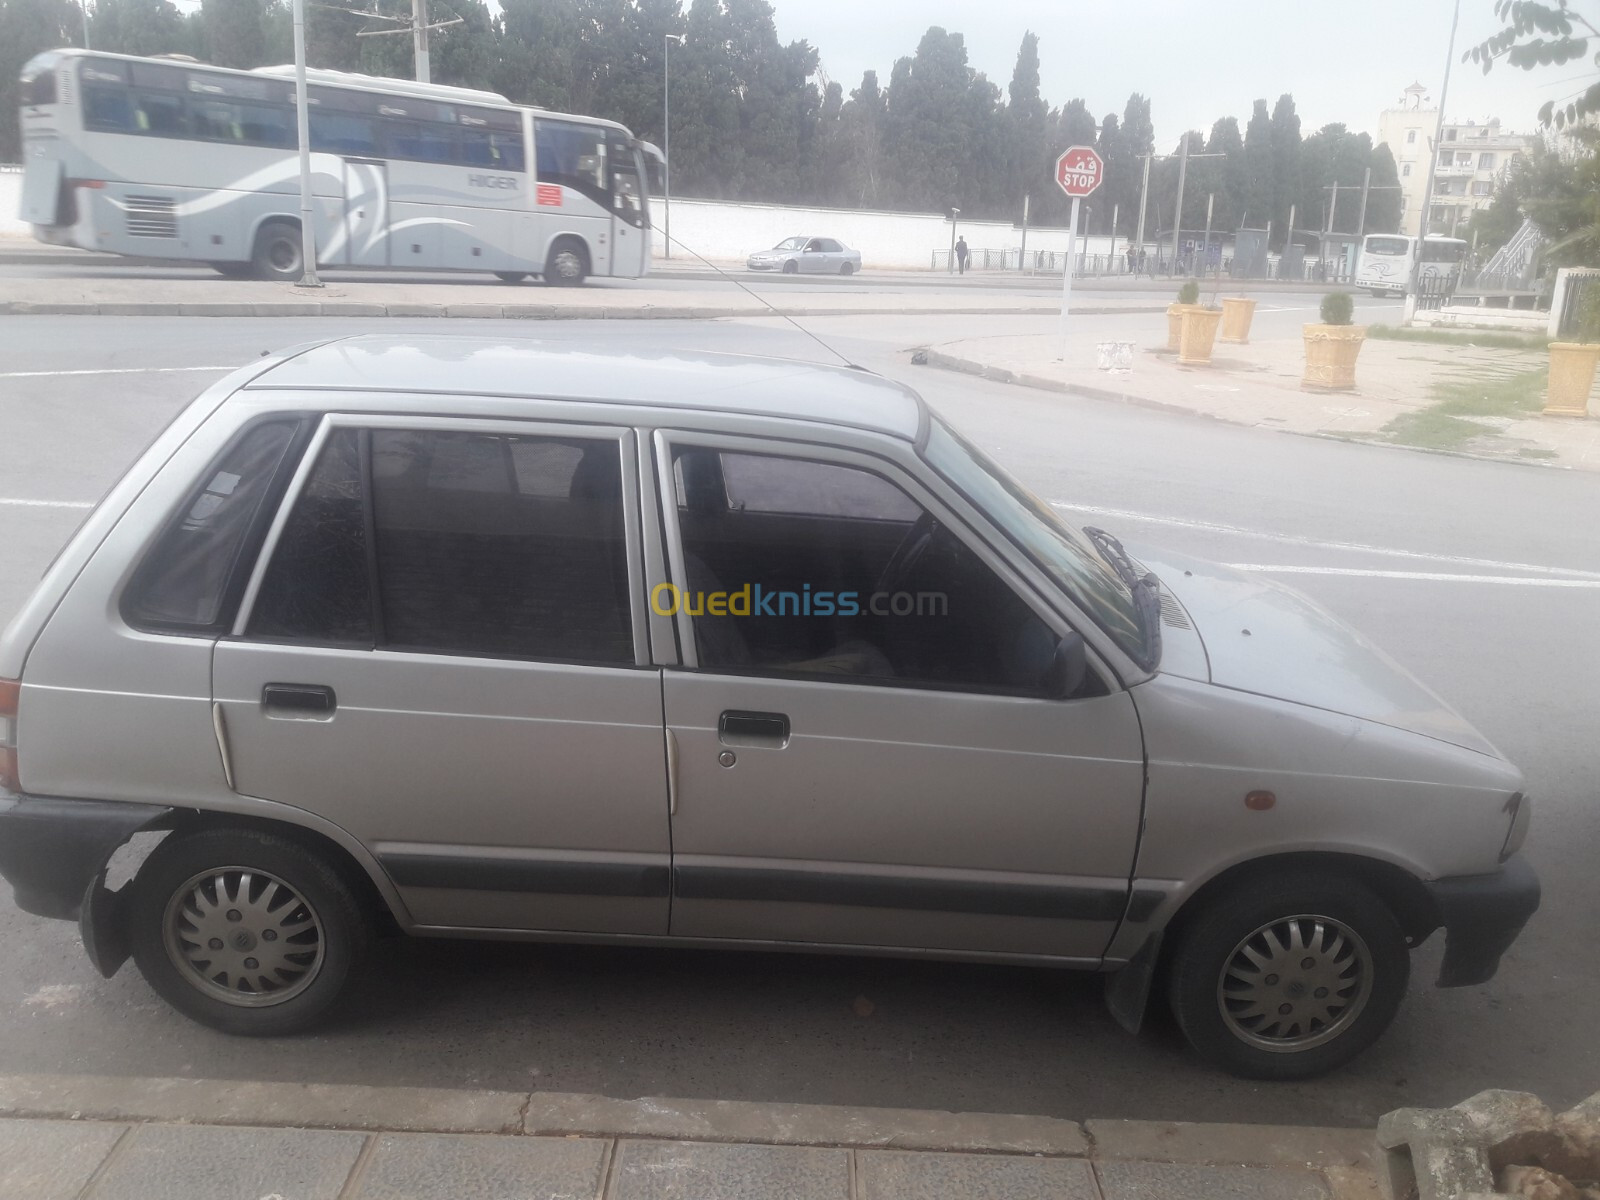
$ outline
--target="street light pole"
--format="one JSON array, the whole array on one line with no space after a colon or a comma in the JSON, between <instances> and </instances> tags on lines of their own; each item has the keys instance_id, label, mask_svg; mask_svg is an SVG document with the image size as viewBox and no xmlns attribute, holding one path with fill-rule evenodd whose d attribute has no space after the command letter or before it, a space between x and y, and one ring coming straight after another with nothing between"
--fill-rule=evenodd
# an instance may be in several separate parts
<instances>
[{"instance_id":1,"label":"street light pole","mask_svg":"<svg viewBox=\"0 0 1600 1200\"><path fill-rule=\"evenodd\" d=\"M961 210L953 207L951 211L951 235L949 261L947 263L947 275L955 272L955 252L957 220Z\"/></svg>"},{"instance_id":2,"label":"street light pole","mask_svg":"<svg viewBox=\"0 0 1600 1200\"><path fill-rule=\"evenodd\" d=\"M1173 236L1173 243L1171 273L1175 276L1177 263L1181 233L1182 208L1187 164L1189 155L1189 140L1187 130L1181 141L1179 156L1179 171L1175 213L1175 226Z\"/></svg>"},{"instance_id":3,"label":"street light pole","mask_svg":"<svg viewBox=\"0 0 1600 1200\"><path fill-rule=\"evenodd\" d=\"M81 0L80 7L82 18L83 27L84 47L87 50L92 48L90 42L89 11L89 0Z\"/></svg>"},{"instance_id":4,"label":"street light pole","mask_svg":"<svg viewBox=\"0 0 1600 1200\"><path fill-rule=\"evenodd\" d=\"M1152 154L1145 154L1144 159L1137 225L1136 253L1142 254L1144 247L1144 241L1146 210Z\"/></svg>"},{"instance_id":5,"label":"street light pole","mask_svg":"<svg viewBox=\"0 0 1600 1200\"><path fill-rule=\"evenodd\" d=\"M292 24L296 90L296 111L298 143L301 234L303 273L299 287L323 287L316 274L316 257L313 218L309 139L309 111L306 66L304 0L292 0Z\"/></svg>"},{"instance_id":6,"label":"street light pole","mask_svg":"<svg viewBox=\"0 0 1600 1200\"><path fill-rule=\"evenodd\" d=\"M665 218L664 223L664 257L671 259L670 208L671 201L670 180L671 159L670 142L670 45L674 42L683 45L686 36L667 33L664 37L664 100L663 123L664 143L663 152L665 160L663 167L664 199Z\"/></svg>"},{"instance_id":7,"label":"street light pole","mask_svg":"<svg viewBox=\"0 0 1600 1200\"><path fill-rule=\"evenodd\" d=\"M431 83L431 72L429 50L429 30L427 17L426 0L413 0L414 70L416 82Z\"/></svg>"},{"instance_id":8,"label":"street light pole","mask_svg":"<svg viewBox=\"0 0 1600 1200\"><path fill-rule=\"evenodd\" d=\"M1455 0L1453 16L1434 136L1430 147L1429 166L1426 178L1424 195L1420 209L1418 241L1412 259L1403 314L1403 324L1410 324L1415 315L1421 255L1427 232L1433 197L1436 169L1438 164L1451 67L1454 59L1454 48L1460 13L1460 0Z\"/></svg>"}]
</instances>

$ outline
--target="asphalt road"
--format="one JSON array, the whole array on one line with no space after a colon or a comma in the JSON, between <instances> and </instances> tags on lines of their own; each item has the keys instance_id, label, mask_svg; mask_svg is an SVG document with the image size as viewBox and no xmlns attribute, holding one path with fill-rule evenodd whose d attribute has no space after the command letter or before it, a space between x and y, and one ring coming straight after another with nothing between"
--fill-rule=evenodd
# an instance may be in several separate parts
<instances>
[{"instance_id":1,"label":"asphalt road","mask_svg":"<svg viewBox=\"0 0 1600 1200\"><path fill-rule=\"evenodd\" d=\"M1100 1004L1098 979L1038 970L812 957L422 942L386 945L345 1022L319 1035L276 1041L230 1040L167 1011L131 968L104 982L85 961L72 926L28 917L0 898L0 1070L471 1086L1025 1112L1051 1115L1365 1125L1399 1104L1450 1104L1486 1086L1528 1089L1563 1107L1595 1091L1600 1067L1593 1017L1600 980L1593 930L1600 900L1594 716L1600 709L1600 541L1593 532L1600 477L1305 438L1002 385L910 366L904 349L926 341L1018 332L1015 319L961 318L812 319L806 326L854 361L906 380L1043 495L1126 536L1257 569L1294 584L1370 635L1454 703L1527 772L1536 804L1529 855L1546 880L1546 905L1489 986L1441 993L1429 985L1441 948L1420 950L1409 1000L1387 1038L1354 1065L1327 1079L1295 1085L1243 1084L1199 1064L1165 1020L1135 1039L1118 1031ZM0 322L0 621L9 617L85 509L177 408L225 367L299 340L377 327L377 321L17 317ZM554 323L542 327L449 321L450 332L566 339L602 335L611 345L677 345L823 358L825 350L781 321ZM1087 330L1156 339L1160 316L1102 318ZM1287 328L1315 298L1285 296L1262 316ZM384 330L440 329L439 322L385 321Z\"/></svg>"}]
</instances>

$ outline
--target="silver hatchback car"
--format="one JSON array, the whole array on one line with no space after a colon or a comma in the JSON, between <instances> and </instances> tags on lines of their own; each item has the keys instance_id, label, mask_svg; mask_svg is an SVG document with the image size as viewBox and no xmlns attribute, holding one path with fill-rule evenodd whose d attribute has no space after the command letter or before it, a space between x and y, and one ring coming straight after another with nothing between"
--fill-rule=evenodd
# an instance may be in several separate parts
<instances>
[{"instance_id":1,"label":"silver hatchback car","mask_svg":"<svg viewBox=\"0 0 1600 1200\"><path fill-rule=\"evenodd\" d=\"M1485 982L1538 903L1538 882L1517 854L1530 818L1519 774L1474 729L1389 659L1296 593L1173 554L1126 551L1111 533L1068 526L900 385L860 371L750 358L438 337L354 337L263 360L210 388L173 422L89 516L0 641L0 868L26 911L79 922L90 959L108 977L131 955L152 986L185 1015L235 1034L279 1034L311 1026L338 1001L380 928L415 934L896 954L1103 971L1112 1012L1136 1031L1156 981L1198 1052L1243 1076L1301 1078L1345 1062L1384 1031L1407 989L1409 948L1447 929L1441 986ZM166 831L124 888L105 886L109 856L137 831Z\"/></svg>"}]
</instances>

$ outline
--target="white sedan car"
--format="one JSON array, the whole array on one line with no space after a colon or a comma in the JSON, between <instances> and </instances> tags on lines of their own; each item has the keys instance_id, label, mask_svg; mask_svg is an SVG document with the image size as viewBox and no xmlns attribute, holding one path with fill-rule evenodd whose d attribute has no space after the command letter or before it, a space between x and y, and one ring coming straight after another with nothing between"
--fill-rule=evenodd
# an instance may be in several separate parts
<instances>
[{"instance_id":1,"label":"white sedan car","mask_svg":"<svg viewBox=\"0 0 1600 1200\"><path fill-rule=\"evenodd\" d=\"M747 260L747 268L753 270L779 270L785 273L807 273L851 275L861 269L861 254L832 238L796 236L785 239L772 248L751 254Z\"/></svg>"}]
</instances>

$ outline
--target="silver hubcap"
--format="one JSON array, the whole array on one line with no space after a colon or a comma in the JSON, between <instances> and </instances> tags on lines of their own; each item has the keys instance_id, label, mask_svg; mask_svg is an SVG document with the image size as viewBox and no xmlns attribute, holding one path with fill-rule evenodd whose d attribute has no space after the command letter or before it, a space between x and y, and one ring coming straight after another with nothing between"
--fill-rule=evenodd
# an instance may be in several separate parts
<instances>
[{"instance_id":1,"label":"silver hubcap","mask_svg":"<svg viewBox=\"0 0 1600 1200\"><path fill-rule=\"evenodd\" d=\"M1239 943L1224 964L1217 986L1217 1000L1224 1023L1235 1036L1254 1047L1273 1052L1298 1052L1334 1039L1354 1022L1366 1004L1371 988L1372 964L1369 951L1360 936L1340 922L1324 916L1302 915L1278 919L1257 929Z\"/></svg>"},{"instance_id":2,"label":"silver hubcap","mask_svg":"<svg viewBox=\"0 0 1600 1200\"><path fill-rule=\"evenodd\" d=\"M168 904L163 921L164 945L171 960L188 983L207 994L238 1007L262 1007L283 1003L304 991L315 979L323 963L325 946L320 921L312 907L288 884L267 872L241 867L223 867L198 874L177 890Z\"/></svg>"},{"instance_id":3,"label":"silver hubcap","mask_svg":"<svg viewBox=\"0 0 1600 1200\"><path fill-rule=\"evenodd\" d=\"M582 267L582 261L575 251L566 250L560 252L555 256L554 263L557 275L565 279L574 279L580 275Z\"/></svg>"}]
</instances>

